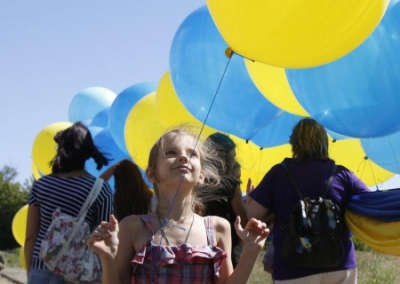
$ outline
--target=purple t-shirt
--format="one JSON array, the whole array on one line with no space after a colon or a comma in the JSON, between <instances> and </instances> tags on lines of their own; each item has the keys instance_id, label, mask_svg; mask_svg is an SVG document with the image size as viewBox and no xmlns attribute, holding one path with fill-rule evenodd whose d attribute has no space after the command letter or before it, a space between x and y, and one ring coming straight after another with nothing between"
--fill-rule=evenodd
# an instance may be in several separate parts
<instances>
[{"instance_id":1,"label":"purple t-shirt","mask_svg":"<svg viewBox=\"0 0 400 284\"><path fill-rule=\"evenodd\" d=\"M286 171L282 165L278 164L271 168L257 187L250 195L254 200L275 214L274 236L273 243L275 248L274 257L274 267L273 276L275 280L283 280L299 278L319 273L356 268L355 251L354 246L350 239L351 234L346 225L343 231L343 240L345 256L342 265L334 268L299 268L290 266L284 262L280 253L282 248L284 233L281 228L280 222L288 224L291 210L299 198L293 185L287 175ZM334 160L311 160L299 163L295 159L285 158L284 163L289 169L295 181L302 192L304 197L317 198L326 188L327 182L332 172L334 164ZM325 198L330 199L339 206L343 214L350 196L360 193L370 191L366 185L348 169L342 166L338 165L330 188Z\"/></svg>"}]
</instances>

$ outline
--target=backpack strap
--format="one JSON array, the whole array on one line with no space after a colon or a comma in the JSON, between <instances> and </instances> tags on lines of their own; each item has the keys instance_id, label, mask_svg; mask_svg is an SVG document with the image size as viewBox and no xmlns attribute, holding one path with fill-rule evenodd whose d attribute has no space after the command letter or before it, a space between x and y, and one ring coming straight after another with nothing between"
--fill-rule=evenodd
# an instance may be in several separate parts
<instances>
[{"instance_id":1,"label":"backpack strap","mask_svg":"<svg viewBox=\"0 0 400 284\"><path fill-rule=\"evenodd\" d=\"M294 179L293 176L288 168L284 162L281 163L281 164L285 169L288 177L292 183L300 199L304 199L303 194L302 194L300 189ZM334 164L331 175L330 176L326 187L322 195L320 196L324 199L328 191L333 180L334 174L336 170L337 167L336 164Z\"/></svg>"}]
</instances>

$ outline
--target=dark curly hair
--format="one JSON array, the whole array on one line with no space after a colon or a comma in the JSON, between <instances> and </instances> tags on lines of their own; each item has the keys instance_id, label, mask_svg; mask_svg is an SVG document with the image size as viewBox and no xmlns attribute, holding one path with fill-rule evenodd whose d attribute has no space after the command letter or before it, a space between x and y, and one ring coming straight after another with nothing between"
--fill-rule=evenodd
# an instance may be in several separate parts
<instances>
[{"instance_id":1,"label":"dark curly hair","mask_svg":"<svg viewBox=\"0 0 400 284\"><path fill-rule=\"evenodd\" d=\"M66 129L58 132L54 137L54 139L57 144L57 152L54 158L49 163L52 169L52 173L67 173L76 170L84 169L85 163L89 158L93 158L97 166L98 171L104 166L108 165L109 159L105 157L105 155L98 150L94 143L90 132L86 126L80 122L73 123L73 125Z\"/></svg>"}]
</instances>

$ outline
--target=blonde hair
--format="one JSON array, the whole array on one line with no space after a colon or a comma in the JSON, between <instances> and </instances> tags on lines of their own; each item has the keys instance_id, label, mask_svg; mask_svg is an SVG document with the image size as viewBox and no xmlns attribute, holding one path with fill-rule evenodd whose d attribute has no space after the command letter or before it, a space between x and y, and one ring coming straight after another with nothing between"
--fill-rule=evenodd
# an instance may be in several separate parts
<instances>
[{"instance_id":1,"label":"blonde hair","mask_svg":"<svg viewBox=\"0 0 400 284\"><path fill-rule=\"evenodd\" d=\"M290 143L292 147L293 158L302 161L312 159L318 159L325 160L329 158L328 149L328 136L324 127L312 118L304 118L297 123L293 129L292 133L290 137Z\"/></svg>"},{"instance_id":2,"label":"blonde hair","mask_svg":"<svg viewBox=\"0 0 400 284\"><path fill-rule=\"evenodd\" d=\"M204 210L204 202L213 198L213 191L217 189L220 185L221 181L219 174L219 167L223 167L224 164L217 151L211 142L204 139L195 132L196 127L189 125L181 125L164 133L156 142L151 149L148 162L148 170L149 168L153 169L155 182L153 182L153 188L158 198L158 189L156 183L159 181L156 172L157 166L156 161L161 149L163 149L165 137L170 135L181 136L191 136L195 142L196 140L196 147L200 154L201 171L204 176L204 182L196 185L193 191L193 210L200 215Z\"/></svg>"}]
</instances>

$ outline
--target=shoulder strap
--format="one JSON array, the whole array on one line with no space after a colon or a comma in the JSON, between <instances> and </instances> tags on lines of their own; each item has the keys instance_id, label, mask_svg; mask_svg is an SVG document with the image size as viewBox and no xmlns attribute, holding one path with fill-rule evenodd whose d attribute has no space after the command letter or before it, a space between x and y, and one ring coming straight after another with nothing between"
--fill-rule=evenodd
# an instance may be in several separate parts
<instances>
[{"instance_id":1,"label":"shoulder strap","mask_svg":"<svg viewBox=\"0 0 400 284\"><path fill-rule=\"evenodd\" d=\"M282 162L281 165L285 168L287 175L295 188L298 195L300 199L302 199L304 198L301 192L290 171L284 162ZM320 196L323 198L325 197L328 191L333 180L334 174L336 170L336 164L334 164L332 172L330 176L326 187L322 195Z\"/></svg>"},{"instance_id":2,"label":"shoulder strap","mask_svg":"<svg viewBox=\"0 0 400 284\"><path fill-rule=\"evenodd\" d=\"M208 245L211 246L216 245L214 234L213 224L212 220L212 216L205 216L204 219L206 230Z\"/></svg>"},{"instance_id":3,"label":"shoulder strap","mask_svg":"<svg viewBox=\"0 0 400 284\"><path fill-rule=\"evenodd\" d=\"M74 225L73 230L65 243L58 253L55 259L56 264L61 257L66 251L68 249L71 242L77 233L85 218L87 212L90 207L96 199L101 190L103 183L103 179L98 178L95 182L84 204L81 209L79 214L77 218L78 219L76 223Z\"/></svg>"}]
</instances>

